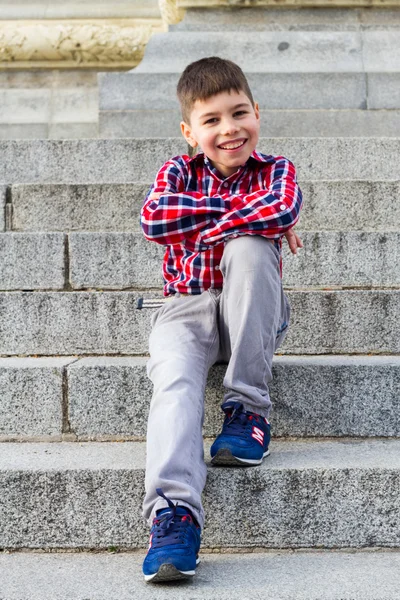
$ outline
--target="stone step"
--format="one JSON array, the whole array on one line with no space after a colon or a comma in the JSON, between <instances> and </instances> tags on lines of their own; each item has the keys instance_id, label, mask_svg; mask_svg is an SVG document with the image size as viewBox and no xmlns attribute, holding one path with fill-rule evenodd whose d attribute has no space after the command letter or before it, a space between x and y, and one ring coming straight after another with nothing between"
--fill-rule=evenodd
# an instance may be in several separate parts
<instances>
[{"instance_id":1,"label":"stone step","mask_svg":"<svg viewBox=\"0 0 400 600\"><path fill-rule=\"evenodd\" d=\"M284 286L292 288L310 286L316 288L338 286L358 286L393 287L400 286L400 233L316 232L299 232L305 247L295 256L291 254L284 242ZM100 288L104 289L143 288L160 288L162 284L161 265L165 247L152 243L148 243L140 233L71 233L69 237L70 281L73 289ZM25 236L27 234L9 234ZM19 267L14 264L14 271Z\"/></svg>"},{"instance_id":2,"label":"stone step","mask_svg":"<svg viewBox=\"0 0 400 600\"><path fill-rule=\"evenodd\" d=\"M273 406L271 417L273 436L287 436L400 436L400 422L398 418L398 408L400 385L400 357L352 357L348 356L316 357L291 357L275 356L273 371L274 379L270 387ZM152 392L152 385L146 374L146 358L84 358L67 367L70 407L69 420L72 431L79 436L126 435L145 437L149 403ZM223 400L223 379L226 367L219 365L210 370L206 394L206 403L204 435L211 438L220 432L222 413L219 407ZM110 400L106 405L99 403L99 398ZM379 406L379 410L372 410L375 405ZM116 429L110 431L110 424Z\"/></svg>"},{"instance_id":3,"label":"stone step","mask_svg":"<svg viewBox=\"0 0 400 600\"><path fill-rule=\"evenodd\" d=\"M4 160L0 165L0 183L117 183L151 181L164 161L173 156L187 153L188 147L183 138L172 139L114 140L32 140L0 141L0 150ZM40 155L41 161L36 160Z\"/></svg>"},{"instance_id":4,"label":"stone step","mask_svg":"<svg viewBox=\"0 0 400 600\"><path fill-rule=\"evenodd\" d=\"M400 110L329 110L261 110L260 134L264 136L295 137L331 137L340 136L363 137L397 137L400 130ZM180 130L180 122L182 118L178 109L155 109L151 110L143 109L136 110L102 110L99 115L101 137L109 139L118 138L146 137L156 135L163 137L175 136ZM379 87L379 97L381 102L387 105L395 103L396 95L391 95ZM296 90L295 98L300 98ZM396 85L400 85L400 78Z\"/></svg>"},{"instance_id":5,"label":"stone step","mask_svg":"<svg viewBox=\"0 0 400 600\"><path fill-rule=\"evenodd\" d=\"M297 0L292 1L296 6L287 6L283 8L276 5L276 0L269 6L262 6L259 0L256 6L252 6L251 10L239 6L219 7L214 3L211 14L209 8L188 8L182 21L178 24L169 26L169 31L199 31L203 32L240 31L251 31L255 32L266 31L359 31L372 29L383 31L400 28L400 11L394 0L392 8L385 8L373 7L370 1L364 3L366 7L362 8L362 2L345 1L346 6L340 6L337 0L332 7L332 0L326 0L325 7L313 7L317 2L301 2Z\"/></svg>"},{"instance_id":6,"label":"stone step","mask_svg":"<svg viewBox=\"0 0 400 600\"><path fill-rule=\"evenodd\" d=\"M70 123L83 125L96 124L98 108L98 91L94 74L90 72L83 81L83 75L75 77L77 80L73 88L71 73L66 87L66 82L56 80L43 81L43 76L37 78L37 87L24 86L24 81L20 82L20 87L15 87L16 82L12 81L8 86L7 73L0 73L0 125L21 125L28 124L45 125L50 127L63 124L66 129Z\"/></svg>"},{"instance_id":7,"label":"stone step","mask_svg":"<svg viewBox=\"0 0 400 600\"><path fill-rule=\"evenodd\" d=\"M67 69L56 70L52 69L37 70L26 67L26 70L5 70L0 73L0 139L24 139L47 138L87 138L98 137L98 94L97 73L89 70ZM20 12L19 19L24 13L24 19L28 19L29 9L26 5L22 8L20 1L10 8ZM2 1L1 6L1 18L6 19L7 10ZM43 7L42 11L48 15L48 10ZM8 44L12 35L10 32Z\"/></svg>"},{"instance_id":8,"label":"stone step","mask_svg":"<svg viewBox=\"0 0 400 600\"><path fill-rule=\"evenodd\" d=\"M356 31L258 31L256 35L254 31L236 31L234 36L228 31L208 31L205 35L204 31L179 31L154 34L147 45L144 58L135 70L138 73L181 73L189 62L208 56L218 56L229 59L239 64L245 73L388 73L400 71L400 48L398 31ZM176 47L180 47L180 53L176 52Z\"/></svg>"},{"instance_id":9,"label":"stone step","mask_svg":"<svg viewBox=\"0 0 400 600\"><path fill-rule=\"evenodd\" d=\"M0 292L0 355L68 355L83 354L108 355L146 354L151 316L154 309L136 310L139 293L130 291L118 292L39 292ZM282 354L303 354L400 353L400 290L350 290L336 291L308 290L304 291L289 291L288 295L292 308L292 323L290 332L282 347Z\"/></svg>"},{"instance_id":10,"label":"stone step","mask_svg":"<svg viewBox=\"0 0 400 600\"><path fill-rule=\"evenodd\" d=\"M11 186L9 191L12 214L10 229L17 231L47 231L51 232L80 230L89 231L141 231L139 219L140 209L151 184L150 182L142 184L18 184ZM305 201L301 213L299 225L303 231L310 230L334 230L338 231L355 230L390 232L400 230L400 204L397 200L400 195L400 181L315 181L299 180ZM0 188L0 208L5 202L5 188ZM0 210L0 230L4 229L4 215L2 229L1 224L2 213ZM388 218L388 206L390 206L390 218Z\"/></svg>"},{"instance_id":11,"label":"stone step","mask_svg":"<svg viewBox=\"0 0 400 600\"><path fill-rule=\"evenodd\" d=\"M97 112L96 114L96 120L91 123L83 122L51 123L47 124L43 123L26 123L0 124L0 140L16 140L39 139L56 139L60 140L69 139L90 139L99 137Z\"/></svg>"},{"instance_id":12,"label":"stone step","mask_svg":"<svg viewBox=\"0 0 400 600\"><path fill-rule=\"evenodd\" d=\"M66 234L58 233L8 232L0 235L0 291L23 290L76 290L93 289L110 290L162 288L163 282L161 266L165 247L147 241L141 233L119 232L83 232ZM295 256L291 254L285 241L283 245L284 277L283 281L286 288L366 287L400 287L400 232L377 233L373 232L298 232L305 246Z\"/></svg>"},{"instance_id":13,"label":"stone step","mask_svg":"<svg viewBox=\"0 0 400 600\"><path fill-rule=\"evenodd\" d=\"M254 98L262 111L278 111L288 109L305 109L309 110L326 109L371 109L400 108L400 100L397 94L386 100L383 92L387 89L389 97L390 89L400 82L400 73L376 73L366 74L362 72L327 73L322 71L314 73L301 73L294 70L288 73L276 72L248 73L247 77ZM135 70L127 73L111 73L103 74L99 77L100 93L100 109L103 120L108 111L132 111L132 123L135 116L140 117L143 111L157 115L156 111L161 111L167 115L175 115L174 126L180 123L179 107L176 97L176 87L181 72L163 73L142 73ZM152 94L148 93L149 88L155 89ZM270 114L266 112L264 122Z\"/></svg>"},{"instance_id":14,"label":"stone step","mask_svg":"<svg viewBox=\"0 0 400 600\"><path fill-rule=\"evenodd\" d=\"M321 548L400 547L400 497L398 493L400 473L400 440L273 442L270 455L259 468L232 469L209 467L204 496L204 505L207 517L203 540L203 548ZM2 518L0 544L1 548L104 548L111 546L130 548L146 548L148 541L148 529L141 517L141 505L144 494L145 444L136 442L114 443L109 442L53 443L10 443L0 444L0 466ZM205 456L208 463L209 444L205 445Z\"/></svg>"},{"instance_id":15,"label":"stone step","mask_svg":"<svg viewBox=\"0 0 400 600\"><path fill-rule=\"evenodd\" d=\"M258 102L265 122L270 115L269 110L278 111L271 114L279 117L279 110L308 110L335 109L338 114L344 113L343 120L351 121L347 114L352 115L356 109L400 109L400 99L397 92L400 80L400 73L394 72L387 73L377 72L367 74L360 72L328 73L324 72L306 73L293 71L288 73L276 72L248 73L247 76L254 99ZM116 115L123 111L132 111L132 123L135 115L140 116L142 112L157 115L156 111L174 117L174 127L181 119L176 94L176 88L180 73L143 73L135 70L127 73L110 73L99 75L100 95L100 114L107 115L107 111L116 111ZM329 113L322 112L322 116L329 119ZM148 93L149 88L154 89L153 93ZM369 119L373 122L372 116L367 115ZM319 115L316 111L311 116Z\"/></svg>"},{"instance_id":16,"label":"stone step","mask_svg":"<svg viewBox=\"0 0 400 600\"><path fill-rule=\"evenodd\" d=\"M197 600L258 600L269 598L276 600L369 600L397 600L400 583L400 554L397 550L385 551L370 548L370 551L277 551L242 553L200 553L201 562L197 569L195 578L187 584L154 586L145 583L141 572L145 552L71 553L52 553L24 552L0 554L0 567L2 574L0 585L0 594L3 600L39 600L64 600L67 591L69 600L126 600L139 597L143 600L165 599L187 600L188 596Z\"/></svg>"},{"instance_id":17,"label":"stone step","mask_svg":"<svg viewBox=\"0 0 400 600\"><path fill-rule=\"evenodd\" d=\"M60 233L21 233L8 232L0 234L0 290L4 290L65 289L67 286L65 265L66 261L67 235Z\"/></svg>"},{"instance_id":18,"label":"stone step","mask_svg":"<svg viewBox=\"0 0 400 600\"><path fill-rule=\"evenodd\" d=\"M0 358L1 409L0 414L0 441L73 441L100 441L145 439L152 385L146 374L147 357L99 357ZM274 356L273 380L270 386L273 409L270 417L273 437L340 437L344 436L367 437L400 437L400 425L398 405L400 394L400 357L392 356L318 356L300 357ZM219 433L222 422L223 380L226 366L218 365L210 370L206 391L204 437L214 437Z\"/></svg>"},{"instance_id":19,"label":"stone step","mask_svg":"<svg viewBox=\"0 0 400 600\"><path fill-rule=\"evenodd\" d=\"M0 151L2 158L0 165L0 184L27 183L125 183L153 181L158 170L165 160L176 155L187 153L187 146L183 138L153 139L98 140L44 140L0 141ZM400 179L400 163L397 159L400 152L400 138L260 138L258 150L266 154L283 155L293 161L297 168L299 180L360 180L391 181Z\"/></svg>"},{"instance_id":20,"label":"stone step","mask_svg":"<svg viewBox=\"0 0 400 600\"><path fill-rule=\"evenodd\" d=\"M85 290L161 289L163 284L162 269L164 246L148 242L141 233L119 232L78 232L67 235L60 233L7 232L0 234L0 290ZM369 287L400 287L400 231L384 233L368 232L303 232L298 230L304 246L296 255L292 255L285 240L283 244L283 281L286 288Z\"/></svg>"}]
</instances>

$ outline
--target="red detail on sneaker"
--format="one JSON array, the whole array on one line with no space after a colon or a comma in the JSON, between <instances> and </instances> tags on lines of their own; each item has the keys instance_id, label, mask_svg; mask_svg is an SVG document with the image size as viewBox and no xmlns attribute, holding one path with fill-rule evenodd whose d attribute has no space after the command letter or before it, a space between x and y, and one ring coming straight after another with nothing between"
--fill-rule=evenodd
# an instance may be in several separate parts
<instances>
[{"instance_id":1,"label":"red detail on sneaker","mask_svg":"<svg viewBox=\"0 0 400 600\"><path fill-rule=\"evenodd\" d=\"M190 522L188 523L193 523L193 521L190 515L189 514L182 516L182 521L188 520Z\"/></svg>"},{"instance_id":2,"label":"red detail on sneaker","mask_svg":"<svg viewBox=\"0 0 400 600\"><path fill-rule=\"evenodd\" d=\"M257 427L253 426L253 430L252 437L257 441L263 446L264 440L264 432L260 429Z\"/></svg>"}]
</instances>

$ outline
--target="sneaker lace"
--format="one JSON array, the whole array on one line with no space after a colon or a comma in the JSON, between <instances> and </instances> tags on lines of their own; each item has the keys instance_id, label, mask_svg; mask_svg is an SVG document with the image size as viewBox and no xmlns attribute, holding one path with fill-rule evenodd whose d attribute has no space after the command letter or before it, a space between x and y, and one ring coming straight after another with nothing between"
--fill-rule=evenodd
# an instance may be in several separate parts
<instances>
[{"instance_id":1,"label":"sneaker lace","mask_svg":"<svg viewBox=\"0 0 400 600\"><path fill-rule=\"evenodd\" d=\"M152 547L161 547L170 544L185 544L185 533L187 530L187 521L192 522L192 520L189 514L183 515L177 515L176 511L178 503L174 505L170 499L166 497L160 488L157 488L157 493L167 501L170 509L155 518L153 522L154 528L152 542Z\"/></svg>"},{"instance_id":2,"label":"sneaker lace","mask_svg":"<svg viewBox=\"0 0 400 600\"><path fill-rule=\"evenodd\" d=\"M253 416L244 410L242 404L238 402L234 403L230 402L226 402L221 407L224 411L226 413L226 417L223 426L223 434L227 429L231 435L231 433L236 435L244 433L248 425L249 421L253 420Z\"/></svg>"}]
</instances>

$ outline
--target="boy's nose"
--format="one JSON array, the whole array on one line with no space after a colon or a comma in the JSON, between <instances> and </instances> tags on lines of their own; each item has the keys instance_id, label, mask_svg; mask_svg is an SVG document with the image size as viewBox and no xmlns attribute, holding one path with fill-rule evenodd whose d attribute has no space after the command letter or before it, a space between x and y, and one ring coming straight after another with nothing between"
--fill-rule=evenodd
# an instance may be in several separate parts
<instances>
[{"instance_id":1,"label":"boy's nose","mask_svg":"<svg viewBox=\"0 0 400 600\"><path fill-rule=\"evenodd\" d=\"M227 121L223 121L221 129L221 133L225 135L231 135L232 133L236 133L240 128L237 122L229 120Z\"/></svg>"}]
</instances>

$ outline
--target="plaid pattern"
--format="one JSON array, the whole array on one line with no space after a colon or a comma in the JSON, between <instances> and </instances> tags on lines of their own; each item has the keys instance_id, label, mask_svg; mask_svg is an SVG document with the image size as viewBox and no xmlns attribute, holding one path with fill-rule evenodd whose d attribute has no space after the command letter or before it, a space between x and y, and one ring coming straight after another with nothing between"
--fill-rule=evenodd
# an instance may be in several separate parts
<instances>
[{"instance_id":1,"label":"plaid pattern","mask_svg":"<svg viewBox=\"0 0 400 600\"><path fill-rule=\"evenodd\" d=\"M254 151L244 166L226 179L212 166L208 158L202 152L191 158L185 155L172 158L161 167L145 199L141 214L141 225L146 238L166 246L163 265L164 291L165 296L177 293L199 294L210 288L223 288L223 279L219 267L226 240L243 235L259 235L273 240L277 248L281 253L281 237L297 222L302 202L302 195L297 183L295 167L290 161L281 156L275 157Z\"/></svg>"}]
</instances>

